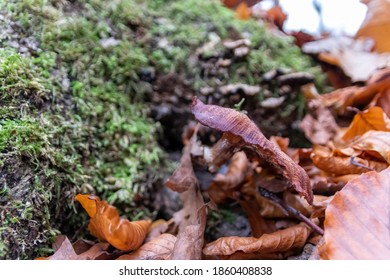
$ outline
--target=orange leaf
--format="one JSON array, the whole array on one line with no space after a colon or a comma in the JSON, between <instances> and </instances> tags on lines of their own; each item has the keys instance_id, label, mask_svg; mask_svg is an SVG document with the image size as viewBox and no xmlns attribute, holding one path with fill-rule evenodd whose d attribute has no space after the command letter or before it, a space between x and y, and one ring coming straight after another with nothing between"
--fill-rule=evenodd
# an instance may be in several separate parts
<instances>
[{"instance_id":1,"label":"orange leaf","mask_svg":"<svg viewBox=\"0 0 390 280\"><path fill-rule=\"evenodd\" d=\"M362 112L358 112L355 116L352 122L342 138L343 140L348 142L356 137L363 135L366 132L370 130L385 131L390 131L390 121L387 116L380 107L374 107Z\"/></svg>"},{"instance_id":2,"label":"orange leaf","mask_svg":"<svg viewBox=\"0 0 390 280\"><path fill-rule=\"evenodd\" d=\"M126 219L121 219L117 210L115 207L110 205L106 202L100 200L97 196L91 195L83 195L79 194L74 198L81 203L83 207L87 211L91 218L88 228L92 235L98 238L98 239L106 241L118 249L123 250L133 250L142 245L150 227L151 221L146 220L131 222Z\"/></svg>"},{"instance_id":3,"label":"orange leaf","mask_svg":"<svg viewBox=\"0 0 390 280\"><path fill-rule=\"evenodd\" d=\"M170 234L162 234L157 237L146 243L139 248L135 251L129 254L123 255L117 259L120 260L163 260L167 259L172 252L177 238Z\"/></svg>"},{"instance_id":4,"label":"orange leaf","mask_svg":"<svg viewBox=\"0 0 390 280\"><path fill-rule=\"evenodd\" d=\"M321 259L390 259L390 168L379 173L375 172L370 172L362 175L356 179L352 180L339 192L334 197L327 208L325 213L324 232L324 244L319 248Z\"/></svg>"},{"instance_id":5,"label":"orange leaf","mask_svg":"<svg viewBox=\"0 0 390 280\"><path fill-rule=\"evenodd\" d=\"M378 161L356 157L354 159L355 162L361 166L354 165L351 160L351 156L339 155L327 148L322 146L315 145L312 152L311 157L313 162L315 166L324 171L335 176L338 176L352 174L359 174L367 172L371 169L372 170L381 171L387 168L388 164L382 161Z\"/></svg>"},{"instance_id":6,"label":"orange leaf","mask_svg":"<svg viewBox=\"0 0 390 280\"><path fill-rule=\"evenodd\" d=\"M367 11L366 17L360 28L357 32L356 37L358 38L363 37L367 37L372 38L375 42L375 49L379 52L390 52L390 19L389 15L390 11L390 2L386 0L369 0L371 1L366 1L368 10Z\"/></svg>"},{"instance_id":7,"label":"orange leaf","mask_svg":"<svg viewBox=\"0 0 390 280\"><path fill-rule=\"evenodd\" d=\"M307 225L302 223L283 230L280 230L270 234L263 234L260 238L248 237L239 237L235 236L229 237L224 237L217 239L217 240L206 245L202 252L206 255L213 255L220 256L231 255L239 251L246 253L257 253L266 254L280 252L284 252L294 248L302 248L304 245L311 231Z\"/></svg>"},{"instance_id":8,"label":"orange leaf","mask_svg":"<svg viewBox=\"0 0 390 280\"><path fill-rule=\"evenodd\" d=\"M251 14L251 10L245 2L243 2L239 4L236 9L236 17L239 19L244 20L248 20L250 18Z\"/></svg>"}]
</instances>

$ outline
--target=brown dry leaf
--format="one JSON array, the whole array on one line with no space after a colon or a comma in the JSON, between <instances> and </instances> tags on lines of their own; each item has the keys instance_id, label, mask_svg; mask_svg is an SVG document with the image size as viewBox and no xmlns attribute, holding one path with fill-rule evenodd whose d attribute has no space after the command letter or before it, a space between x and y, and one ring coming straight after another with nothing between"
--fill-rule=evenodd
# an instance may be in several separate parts
<instances>
[{"instance_id":1,"label":"brown dry leaf","mask_svg":"<svg viewBox=\"0 0 390 280\"><path fill-rule=\"evenodd\" d=\"M182 201L184 206L180 211L174 214L173 220L176 225L178 225L178 232L177 239L169 259L194 260L201 259L202 254L201 253L204 241L204 237L203 236L207 218L207 208L199 189L199 183L195 175L191 180L191 183L186 186L184 191L180 195ZM184 153L188 153L188 155L182 155L187 157L187 170L193 172L193 168L190 155L191 147L195 144L197 135L197 130L196 128L190 140L185 144ZM181 182L179 177L177 181L175 178L175 189L183 189L183 187L179 185Z\"/></svg>"},{"instance_id":2,"label":"brown dry leaf","mask_svg":"<svg viewBox=\"0 0 390 280\"><path fill-rule=\"evenodd\" d=\"M202 252L206 255L222 256L231 255L237 252L241 251L245 253L252 253L265 254L283 252L296 248L303 248L307 239L311 232L311 229L305 224L301 223L301 224L282 230L280 230L270 234L263 234L260 238L248 237L239 237L235 236L229 237L223 237L206 245Z\"/></svg>"},{"instance_id":3,"label":"brown dry leaf","mask_svg":"<svg viewBox=\"0 0 390 280\"><path fill-rule=\"evenodd\" d=\"M235 189L239 188L239 186L243 184L246 178L253 172L251 168L247 157L244 152L236 152L233 156L227 170L226 174L218 173L214 178L211 184L208 189L208 193L211 200L217 204L221 203L227 198L232 198L233 193Z\"/></svg>"},{"instance_id":4,"label":"brown dry leaf","mask_svg":"<svg viewBox=\"0 0 390 280\"><path fill-rule=\"evenodd\" d=\"M367 37L372 38L375 42L375 49L379 52L390 52L390 16L389 18L390 10L390 2L387 0L367 0L369 1L364 1L367 5L368 10L367 11L366 17L360 28L356 34L356 38Z\"/></svg>"},{"instance_id":5,"label":"brown dry leaf","mask_svg":"<svg viewBox=\"0 0 390 280\"><path fill-rule=\"evenodd\" d=\"M334 118L329 109L325 107L321 100L314 99L308 102L308 106L311 112L307 114L301 122L299 126L304 133L307 139L308 139L314 144L318 144L323 145L327 144L330 140L334 138L339 130L339 128Z\"/></svg>"},{"instance_id":6,"label":"brown dry leaf","mask_svg":"<svg viewBox=\"0 0 390 280\"><path fill-rule=\"evenodd\" d=\"M380 70L381 75L375 79L371 79L367 82L367 86L361 87L354 86L341 89L322 95L321 98L326 107L334 107L335 111L340 114L344 114L348 107L364 107L368 105L380 92L387 91L390 87L390 80L389 71Z\"/></svg>"},{"instance_id":7,"label":"brown dry leaf","mask_svg":"<svg viewBox=\"0 0 390 280\"><path fill-rule=\"evenodd\" d=\"M326 210L324 226L324 244L319 248L321 258L324 259L390 259L390 168L379 173L375 172L370 172L362 175L358 178L351 181L339 192L335 195Z\"/></svg>"},{"instance_id":8,"label":"brown dry leaf","mask_svg":"<svg viewBox=\"0 0 390 280\"><path fill-rule=\"evenodd\" d=\"M326 147L315 145L313 149L311 157L315 166L324 171L334 176L338 176L352 174L359 174L367 172L371 170L381 171L387 168L388 164L384 162L367 159L364 159L359 157L355 157L354 160L358 165L354 164L351 160L352 158L348 156L339 155L330 149Z\"/></svg>"},{"instance_id":9,"label":"brown dry leaf","mask_svg":"<svg viewBox=\"0 0 390 280\"><path fill-rule=\"evenodd\" d=\"M81 252L80 250L76 253L74 246L65 235L61 235L57 237L57 238L53 246L56 250L54 254L48 257L36 258L39 260L93 260L97 259L102 258L103 255L108 255L107 250L110 244L106 243L98 243L90 247L85 247L86 250Z\"/></svg>"},{"instance_id":10,"label":"brown dry leaf","mask_svg":"<svg viewBox=\"0 0 390 280\"><path fill-rule=\"evenodd\" d=\"M236 150L242 149L250 154L253 151L261 161L268 163L273 169L285 179L287 185L294 189L310 203L312 203L313 196L309 178L304 170L287 155L274 143L270 141L262 134L257 126L244 114L232 109L211 105L206 105L194 96L192 106L192 112L197 120L204 125L217 130L224 132L220 140L214 146L210 153L204 157L209 158L208 162L210 163L214 170L232 156ZM249 149L251 152L246 151Z\"/></svg>"},{"instance_id":11,"label":"brown dry leaf","mask_svg":"<svg viewBox=\"0 0 390 280\"><path fill-rule=\"evenodd\" d=\"M122 255L118 260L164 260L168 258L172 252L174 246L177 239L176 237L170 234L162 234L157 237L146 243L139 248L135 251L129 254Z\"/></svg>"},{"instance_id":12,"label":"brown dry leaf","mask_svg":"<svg viewBox=\"0 0 390 280\"><path fill-rule=\"evenodd\" d=\"M351 144L351 145L355 150L359 150L367 153L379 160L385 160L390 165L390 132L378 131L368 131Z\"/></svg>"},{"instance_id":13,"label":"brown dry leaf","mask_svg":"<svg viewBox=\"0 0 390 280\"><path fill-rule=\"evenodd\" d=\"M371 52L372 46L372 42L369 40L357 40L347 37L330 37L328 38L308 43L302 46L304 53L318 54L318 58L322 61L328 64L337 66L341 68L345 74L351 78L352 82L366 81L374 74L376 70L390 66L390 53L382 54Z\"/></svg>"},{"instance_id":14,"label":"brown dry leaf","mask_svg":"<svg viewBox=\"0 0 390 280\"><path fill-rule=\"evenodd\" d=\"M380 107L373 107L369 109L362 112L359 112L355 115L353 120L342 138L344 141L348 142L362 135L368 131L372 130L381 131L390 131L390 120Z\"/></svg>"},{"instance_id":15,"label":"brown dry leaf","mask_svg":"<svg viewBox=\"0 0 390 280\"><path fill-rule=\"evenodd\" d=\"M126 219L121 219L117 210L115 207L110 205L106 202L100 200L97 196L91 195L83 195L79 194L74 198L80 202L83 207L87 212L91 219L88 228L91 234L101 240L108 242L116 248L124 251L137 249L144 241L151 223L149 220L144 220L132 222Z\"/></svg>"},{"instance_id":16,"label":"brown dry leaf","mask_svg":"<svg viewBox=\"0 0 390 280\"><path fill-rule=\"evenodd\" d=\"M191 146L193 145L189 144L184 147L179 166L175 170L171 177L165 182L165 185L174 191L180 193L184 192L192 187L197 184L197 179L194 172L192 165L191 156Z\"/></svg>"}]
</instances>

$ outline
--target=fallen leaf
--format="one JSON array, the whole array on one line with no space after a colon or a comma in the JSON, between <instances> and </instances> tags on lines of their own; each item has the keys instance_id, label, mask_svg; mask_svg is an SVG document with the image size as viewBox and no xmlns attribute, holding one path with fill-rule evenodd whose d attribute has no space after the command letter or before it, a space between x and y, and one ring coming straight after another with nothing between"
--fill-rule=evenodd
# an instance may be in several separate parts
<instances>
[{"instance_id":1,"label":"fallen leaf","mask_svg":"<svg viewBox=\"0 0 390 280\"><path fill-rule=\"evenodd\" d=\"M109 255L107 251L109 244L107 243L97 243L92 246L88 247L84 247L86 251L80 251L76 252L72 244L66 236L62 235L57 237L55 242L53 246L55 249L55 253L49 257L45 257L37 258L39 260L93 260L98 259L102 257L102 255Z\"/></svg>"},{"instance_id":2,"label":"fallen leaf","mask_svg":"<svg viewBox=\"0 0 390 280\"><path fill-rule=\"evenodd\" d=\"M124 251L136 249L142 245L150 227L151 221L145 220L130 222L129 220L120 218L119 214L116 208L101 200L97 196L91 195L85 195L79 194L74 198L80 202L83 207L87 212L91 219L88 226L90 233L94 236L103 241L107 241L116 248Z\"/></svg>"},{"instance_id":3,"label":"fallen leaf","mask_svg":"<svg viewBox=\"0 0 390 280\"><path fill-rule=\"evenodd\" d=\"M247 156L244 152L236 152L233 156L227 170L226 174L219 173L215 176L213 180L208 189L208 193L211 199L217 204L223 202L226 198L231 197L231 192L239 187L245 180L248 175L252 172L250 166Z\"/></svg>"},{"instance_id":4,"label":"fallen leaf","mask_svg":"<svg viewBox=\"0 0 390 280\"><path fill-rule=\"evenodd\" d=\"M285 180L287 185L294 189L310 203L312 203L312 191L309 178L304 170L287 155L274 143L270 141L263 135L255 124L244 114L232 109L211 105L206 105L194 96L192 106L192 112L197 120L204 125L217 130L224 132L221 138L213 148L208 156L210 162L214 170L232 156L236 150L242 149L248 153L247 149L255 152L257 157L270 165L278 174L282 175Z\"/></svg>"},{"instance_id":5,"label":"fallen leaf","mask_svg":"<svg viewBox=\"0 0 390 280\"><path fill-rule=\"evenodd\" d=\"M324 39L307 43L302 46L303 52L310 54L318 55L318 59L329 65L333 65L338 67L343 70L344 73L351 78L352 82L356 82L360 81L365 82L379 69L390 66L390 53L383 53L383 54L372 52L372 44L371 40L355 40L346 36L342 37L331 37Z\"/></svg>"},{"instance_id":6,"label":"fallen leaf","mask_svg":"<svg viewBox=\"0 0 390 280\"><path fill-rule=\"evenodd\" d=\"M384 79L372 82L368 82L367 86L361 87L354 86L341 89L322 95L321 98L326 107L333 107L336 112L340 114L344 114L348 107L364 107L368 105L375 97L379 93L390 88L390 77L386 76L385 75Z\"/></svg>"},{"instance_id":7,"label":"fallen leaf","mask_svg":"<svg viewBox=\"0 0 390 280\"><path fill-rule=\"evenodd\" d=\"M324 237L324 244L319 248L321 259L370 259L374 260L383 259L390 259L390 168L379 173L375 172L365 173L358 178L350 181L341 191L336 194L326 209L324 227L325 232Z\"/></svg>"},{"instance_id":8,"label":"fallen leaf","mask_svg":"<svg viewBox=\"0 0 390 280\"><path fill-rule=\"evenodd\" d=\"M351 144L351 145L355 150L359 150L363 152L367 153L379 160L383 160L390 164L390 132L378 131L371 130L373 131L368 131Z\"/></svg>"},{"instance_id":9,"label":"fallen leaf","mask_svg":"<svg viewBox=\"0 0 390 280\"><path fill-rule=\"evenodd\" d=\"M381 171L387 168L388 164L384 162L366 159L358 157L353 158L353 159L349 156L337 155L330 149L326 147L315 145L313 149L311 157L315 166L324 171L334 176L338 176L352 174L359 174L367 172L371 170ZM356 164L352 163L356 161Z\"/></svg>"},{"instance_id":10,"label":"fallen leaf","mask_svg":"<svg viewBox=\"0 0 390 280\"><path fill-rule=\"evenodd\" d=\"M280 230L270 234L263 234L260 238L250 237L236 237L238 236L224 237L220 238L206 245L202 252L206 255L214 255L218 256L223 255L231 255L237 252L265 254L280 252L284 252L296 248L303 248L309 235L311 232L310 228L302 222L301 224L282 230Z\"/></svg>"},{"instance_id":11,"label":"fallen leaf","mask_svg":"<svg viewBox=\"0 0 390 280\"><path fill-rule=\"evenodd\" d=\"M168 259L173 250L177 238L171 234L162 234L155 238L144 244L139 248L135 251L129 254L126 254L119 257L118 260L163 260Z\"/></svg>"},{"instance_id":12,"label":"fallen leaf","mask_svg":"<svg viewBox=\"0 0 390 280\"><path fill-rule=\"evenodd\" d=\"M207 208L199 189L199 183L195 176L191 179L191 183L186 186L184 191L180 195L183 205L183 209L173 215L173 220L178 226L178 233L176 241L169 259L178 260L196 260L201 259L204 240L204 233L207 217ZM192 146L196 144L197 130L196 128L189 141L186 141L184 152L188 154L186 169L193 172L190 152ZM181 184L180 177L175 182L175 188L181 189L180 182Z\"/></svg>"},{"instance_id":13,"label":"fallen leaf","mask_svg":"<svg viewBox=\"0 0 390 280\"><path fill-rule=\"evenodd\" d=\"M363 22L356 34L355 38L367 37L372 38L375 42L375 49L379 52L390 52L390 19L389 15L390 11L390 2L386 0L370 0L365 2L367 5L367 12L366 17Z\"/></svg>"},{"instance_id":14,"label":"fallen leaf","mask_svg":"<svg viewBox=\"0 0 390 280\"><path fill-rule=\"evenodd\" d=\"M359 112L354 116L353 120L342 138L344 141L348 142L362 135L366 132L371 130L384 131L390 131L390 120L380 107L373 107L369 109L362 112Z\"/></svg>"}]
</instances>

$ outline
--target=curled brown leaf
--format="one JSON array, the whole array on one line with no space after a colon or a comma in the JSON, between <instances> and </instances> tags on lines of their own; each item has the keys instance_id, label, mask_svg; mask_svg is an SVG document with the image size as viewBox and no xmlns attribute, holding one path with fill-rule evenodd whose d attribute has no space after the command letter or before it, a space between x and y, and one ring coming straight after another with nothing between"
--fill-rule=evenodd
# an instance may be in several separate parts
<instances>
[{"instance_id":1,"label":"curled brown leaf","mask_svg":"<svg viewBox=\"0 0 390 280\"><path fill-rule=\"evenodd\" d=\"M220 238L213 242L206 245L202 252L206 255L214 255L218 256L223 255L231 255L237 252L265 254L280 252L284 252L296 248L303 248L304 245L311 231L307 225L302 223L283 230L280 230L270 234L263 234L260 238L248 237L236 237L238 236L224 237Z\"/></svg>"}]
</instances>

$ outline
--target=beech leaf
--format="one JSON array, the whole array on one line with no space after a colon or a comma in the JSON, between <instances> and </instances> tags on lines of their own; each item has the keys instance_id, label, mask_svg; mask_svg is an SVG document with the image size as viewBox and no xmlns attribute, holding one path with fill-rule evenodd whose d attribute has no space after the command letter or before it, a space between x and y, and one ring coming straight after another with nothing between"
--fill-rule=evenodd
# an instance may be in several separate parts
<instances>
[{"instance_id":1,"label":"beech leaf","mask_svg":"<svg viewBox=\"0 0 390 280\"><path fill-rule=\"evenodd\" d=\"M325 214L324 231L324 244L319 248L321 259L390 259L390 167L379 173L375 172L369 172L362 175L356 179L351 180L340 192L336 193L326 210Z\"/></svg>"},{"instance_id":2,"label":"beech leaf","mask_svg":"<svg viewBox=\"0 0 390 280\"><path fill-rule=\"evenodd\" d=\"M74 198L80 202L91 218L88 228L92 235L103 241L107 241L116 248L122 250L132 250L136 249L142 245L150 227L151 221L145 220L130 222L129 220L120 218L119 214L116 208L101 200L97 196L91 195L85 195L79 194Z\"/></svg>"},{"instance_id":3,"label":"beech leaf","mask_svg":"<svg viewBox=\"0 0 390 280\"><path fill-rule=\"evenodd\" d=\"M61 235L56 238L56 240L53 246L54 246L56 250L54 254L48 257L41 257L36 259L41 260L94 260L102 257L102 255L108 255L107 250L110 244L106 243L98 243L88 248L85 248L85 251L79 252L76 253L74 246L65 235Z\"/></svg>"},{"instance_id":4,"label":"beech leaf","mask_svg":"<svg viewBox=\"0 0 390 280\"><path fill-rule=\"evenodd\" d=\"M382 161L378 161L370 159L366 159L358 157L353 158L353 161L351 156L347 156L335 154L333 151L326 147L315 145L311 154L311 158L315 166L324 171L335 176L338 176L352 174L359 174L367 172L371 170L381 171L387 168L388 164ZM353 162L356 162L355 165Z\"/></svg>"},{"instance_id":5,"label":"beech leaf","mask_svg":"<svg viewBox=\"0 0 390 280\"><path fill-rule=\"evenodd\" d=\"M390 121L387 116L380 107L373 107L369 109L362 112L358 112L355 116L352 122L345 133L343 137L343 141L348 141L352 140L357 137L362 135L366 132L370 130L386 131L390 131Z\"/></svg>"},{"instance_id":6,"label":"beech leaf","mask_svg":"<svg viewBox=\"0 0 390 280\"><path fill-rule=\"evenodd\" d=\"M307 239L311 232L311 229L305 224L301 223L301 224L277 231L270 234L265 234L258 238L252 237L239 237L235 236L218 238L217 240L206 245L202 252L206 255L214 255L218 256L225 255L231 255L239 251L246 253L255 253L266 254L280 252L285 252L291 249L298 248L303 248Z\"/></svg>"},{"instance_id":7,"label":"beech leaf","mask_svg":"<svg viewBox=\"0 0 390 280\"><path fill-rule=\"evenodd\" d=\"M390 165L390 141L389 143L390 136L390 132L376 131L372 130L367 132L364 134L351 144L351 145L355 150L359 150L363 151L380 160L385 160Z\"/></svg>"},{"instance_id":8,"label":"beech leaf","mask_svg":"<svg viewBox=\"0 0 390 280\"><path fill-rule=\"evenodd\" d=\"M367 4L367 11L366 18L357 32L356 37L358 38L363 37L363 38L367 37L372 38L375 42L375 49L379 52L390 52L390 19L389 15L390 11L390 2L387 0L371 0L365 1Z\"/></svg>"},{"instance_id":9,"label":"beech leaf","mask_svg":"<svg viewBox=\"0 0 390 280\"><path fill-rule=\"evenodd\" d=\"M119 257L118 260L164 260L168 258L172 252L174 246L177 239L175 236L166 233L159 236L144 244L139 248L135 251L129 254L126 254Z\"/></svg>"},{"instance_id":10,"label":"beech leaf","mask_svg":"<svg viewBox=\"0 0 390 280\"><path fill-rule=\"evenodd\" d=\"M217 130L224 132L221 138L215 146L218 146L211 152L215 159L219 157L215 165L220 165L234 153L235 149L242 149L246 148L255 151L257 157L271 165L276 171L284 177L287 184L294 189L310 203L312 204L313 196L309 178L305 171L278 147L278 145L270 141L262 134L257 126L244 114L232 109L211 105L206 105L194 96L192 104L192 112L197 120L204 125Z\"/></svg>"}]
</instances>

